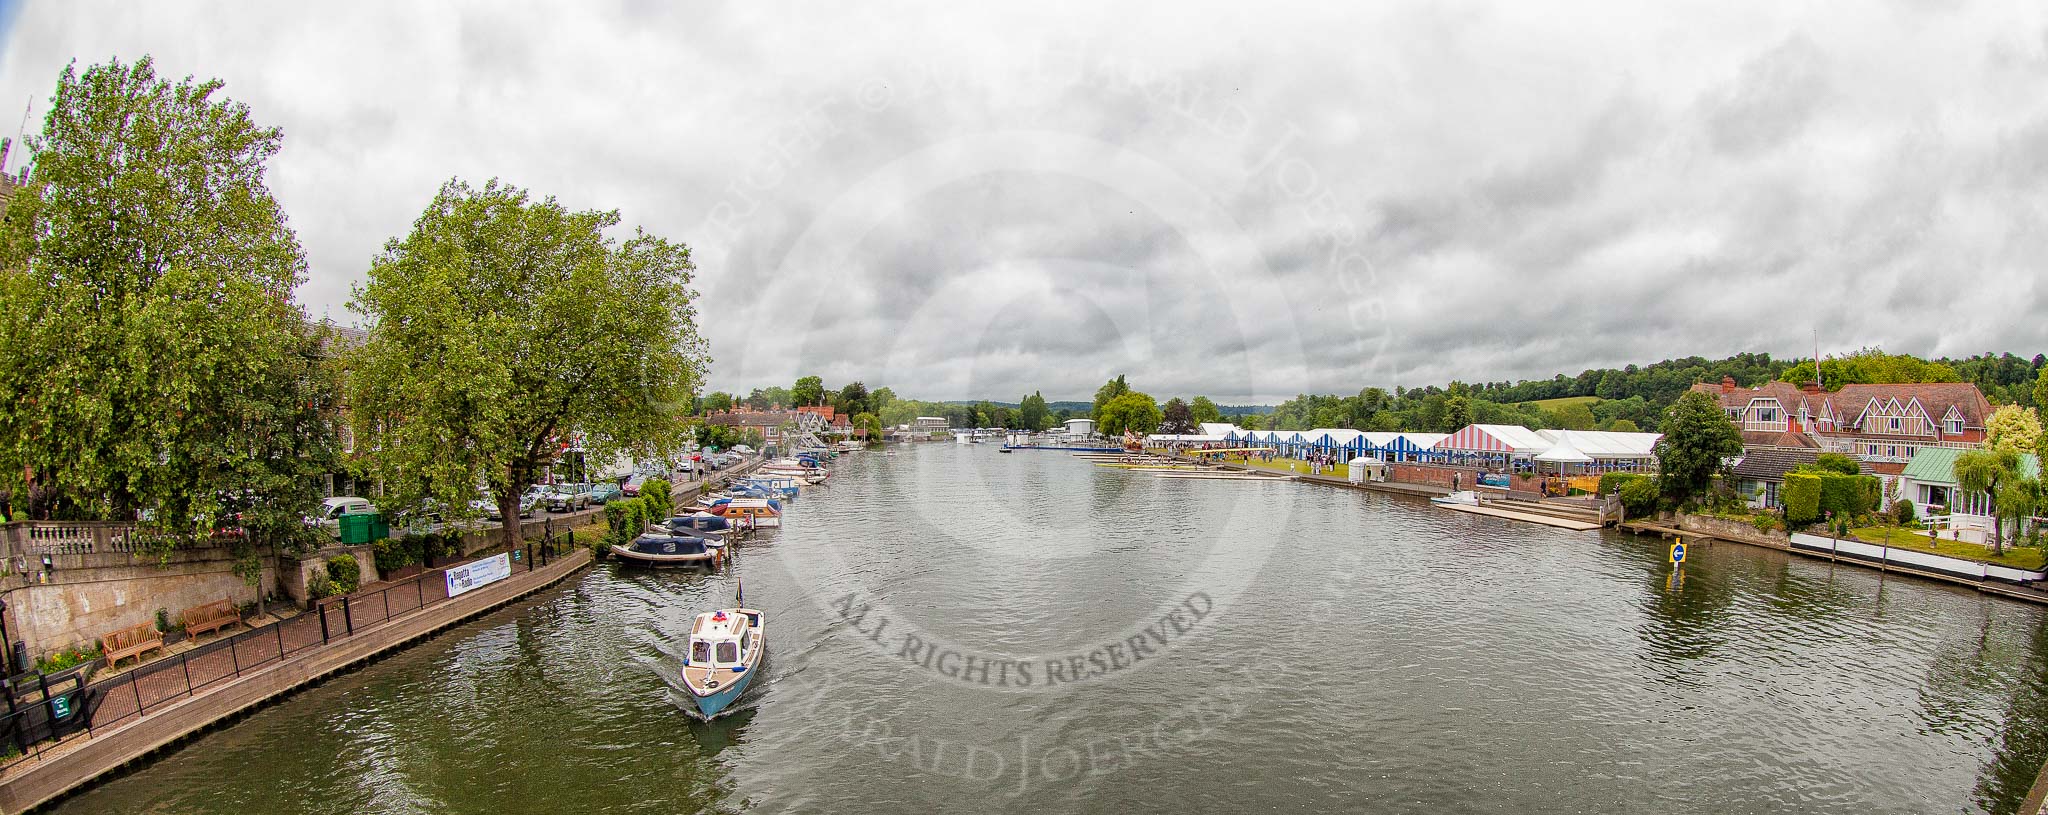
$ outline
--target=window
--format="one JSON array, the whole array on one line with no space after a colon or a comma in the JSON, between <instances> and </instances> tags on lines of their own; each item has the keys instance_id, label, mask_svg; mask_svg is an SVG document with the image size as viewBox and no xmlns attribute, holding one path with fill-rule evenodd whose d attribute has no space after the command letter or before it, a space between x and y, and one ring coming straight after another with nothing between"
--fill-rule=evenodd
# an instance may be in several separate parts
<instances>
[{"instance_id":1,"label":"window","mask_svg":"<svg viewBox=\"0 0 2048 815\"><path fill-rule=\"evenodd\" d=\"M737 647L736 643L730 642L719 642L717 648L718 662L722 664L733 664L738 662Z\"/></svg>"},{"instance_id":2,"label":"window","mask_svg":"<svg viewBox=\"0 0 2048 815\"><path fill-rule=\"evenodd\" d=\"M1946 423L1946 433L1958 435L1963 432L1963 421L1959 418L1949 418Z\"/></svg>"},{"instance_id":3,"label":"window","mask_svg":"<svg viewBox=\"0 0 2048 815\"><path fill-rule=\"evenodd\" d=\"M1901 428L1901 417L1888 417L1887 422L1888 429L1893 432L1898 432Z\"/></svg>"},{"instance_id":4,"label":"window","mask_svg":"<svg viewBox=\"0 0 2048 815\"><path fill-rule=\"evenodd\" d=\"M710 655L710 647L709 643L700 640L692 642L691 656L690 658L692 663L705 663L709 661Z\"/></svg>"}]
</instances>

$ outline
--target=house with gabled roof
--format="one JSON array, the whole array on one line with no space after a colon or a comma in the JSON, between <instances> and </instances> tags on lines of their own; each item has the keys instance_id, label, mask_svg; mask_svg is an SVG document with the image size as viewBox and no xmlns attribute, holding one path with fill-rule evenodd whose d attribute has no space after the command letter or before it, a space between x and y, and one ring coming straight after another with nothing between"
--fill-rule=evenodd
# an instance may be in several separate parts
<instances>
[{"instance_id":1,"label":"house with gabled roof","mask_svg":"<svg viewBox=\"0 0 2048 815\"><path fill-rule=\"evenodd\" d=\"M1745 447L1807 448L1823 452L1845 453L1867 463L1880 475L1896 477L1919 450L1934 448L1971 449L1983 446L1986 420L1993 408L1975 384L1967 383L1853 384L1831 392L1814 385L1801 386L1776 381L1742 389L1730 377L1717 384L1697 383L1691 390L1712 396L1743 435Z\"/></svg>"}]
</instances>

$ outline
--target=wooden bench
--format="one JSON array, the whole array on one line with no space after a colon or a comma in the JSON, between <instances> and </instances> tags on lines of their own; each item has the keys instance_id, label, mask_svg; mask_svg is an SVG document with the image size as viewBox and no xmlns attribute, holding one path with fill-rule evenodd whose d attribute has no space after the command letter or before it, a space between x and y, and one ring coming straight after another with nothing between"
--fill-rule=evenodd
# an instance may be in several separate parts
<instances>
[{"instance_id":1,"label":"wooden bench","mask_svg":"<svg viewBox=\"0 0 2048 815\"><path fill-rule=\"evenodd\" d=\"M126 657L135 656L139 659L140 655L150 650L163 650L163 638L161 632L157 631L153 623L145 623L103 636L100 640L101 648L110 668Z\"/></svg>"},{"instance_id":2,"label":"wooden bench","mask_svg":"<svg viewBox=\"0 0 2048 815\"><path fill-rule=\"evenodd\" d=\"M224 600L208 603L185 610L181 617L184 623L187 636L196 638L200 634L241 624L240 611L231 600Z\"/></svg>"}]
</instances>

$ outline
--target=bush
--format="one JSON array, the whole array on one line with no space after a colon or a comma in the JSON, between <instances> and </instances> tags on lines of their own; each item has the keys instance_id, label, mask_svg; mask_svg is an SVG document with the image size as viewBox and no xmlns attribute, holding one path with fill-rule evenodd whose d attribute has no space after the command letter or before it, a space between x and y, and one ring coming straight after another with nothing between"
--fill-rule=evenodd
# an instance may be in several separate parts
<instances>
[{"instance_id":1,"label":"bush","mask_svg":"<svg viewBox=\"0 0 2048 815\"><path fill-rule=\"evenodd\" d=\"M439 536L414 534L395 539L385 538L375 542L374 562L381 573L387 573L409 566L425 562L431 549Z\"/></svg>"},{"instance_id":2,"label":"bush","mask_svg":"<svg viewBox=\"0 0 2048 815\"><path fill-rule=\"evenodd\" d=\"M1656 513L1659 496L1659 487L1655 480L1647 477L1638 476L1620 483L1618 493L1625 510L1632 516L1645 517Z\"/></svg>"},{"instance_id":3,"label":"bush","mask_svg":"<svg viewBox=\"0 0 2048 815\"><path fill-rule=\"evenodd\" d=\"M1856 460L1844 453L1821 453L1813 466L1819 471L1830 472L1838 474L1854 476L1860 474L1860 467Z\"/></svg>"},{"instance_id":4,"label":"bush","mask_svg":"<svg viewBox=\"0 0 2048 815\"><path fill-rule=\"evenodd\" d=\"M1900 526L1909 526L1915 524L1917 520L1915 505L1910 500L1900 499L1892 503L1891 512L1893 521Z\"/></svg>"},{"instance_id":5,"label":"bush","mask_svg":"<svg viewBox=\"0 0 2048 815\"><path fill-rule=\"evenodd\" d=\"M48 674L59 672L79 665L97 661L102 657L102 653L96 644L90 647L77 647L59 652L37 660L36 668L39 673Z\"/></svg>"},{"instance_id":6,"label":"bush","mask_svg":"<svg viewBox=\"0 0 2048 815\"><path fill-rule=\"evenodd\" d=\"M1776 515L1765 512L1761 512L1752 517L1752 523L1760 533L1770 533L1783 528L1783 523Z\"/></svg>"},{"instance_id":7,"label":"bush","mask_svg":"<svg viewBox=\"0 0 2048 815\"><path fill-rule=\"evenodd\" d=\"M1819 513L1822 518L1831 514L1835 518L1846 519L1869 513L1877 508L1881 495L1881 484L1875 476L1855 476L1832 473L1811 474L1818 479L1820 487Z\"/></svg>"},{"instance_id":8,"label":"bush","mask_svg":"<svg viewBox=\"0 0 2048 815\"><path fill-rule=\"evenodd\" d=\"M1812 473L1788 472L1785 477L1785 485L1782 493L1785 520L1788 525L1805 525L1820 519L1822 486L1820 476Z\"/></svg>"},{"instance_id":9,"label":"bush","mask_svg":"<svg viewBox=\"0 0 2048 815\"><path fill-rule=\"evenodd\" d=\"M647 504L651 514L658 518L665 519L673 507L672 496L672 485L665 479L647 479L642 485L639 500Z\"/></svg>"},{"instance_id":10,"label":"bush","mask_svg":"<svg viewBox=\"0 0 2048 815\"><path fill-rule=\"evenodd\" d=\"M324 571L312 576L307 583L307 588L310 598L314 600L322 599L336 594L336 586Z\"/></svg>"},{"instance_id":11,"label":"bush","mask_svg":"<svg viewBox=\"0 0 2048 815\"><path fill-rule=\"evenodd\" d=\"M332 581L337 594L351 594L360 587L361 573L360 566L352 554L340 554L327 560L325 565L328 578Z\"/></svg>"},{"instance_id":12,"label":"bush","mask_svg":"<svg viewBox=\"0 0 2048 815\"><path fill-rule=\"evenodd\" d=\"M1616 495L1623 485L1634 480L1648 479L1649 476L1635 473L1619 472L1610 472L1602 475L1599 480L1597 490L1600 495Z\"/></svg>"},{"instance_id":13,"label":"bush","mask_svg":"<svg viewBox=\"0 0 2048 815\"><path fill-rule=\"evenodd\" d=\"M625 545L630 539L627 535L632 505L637 502L622 500L617 500L604 505L604 514L607 525L606 531L601 537L604 546Z\"/></svg>"}]
</instances>

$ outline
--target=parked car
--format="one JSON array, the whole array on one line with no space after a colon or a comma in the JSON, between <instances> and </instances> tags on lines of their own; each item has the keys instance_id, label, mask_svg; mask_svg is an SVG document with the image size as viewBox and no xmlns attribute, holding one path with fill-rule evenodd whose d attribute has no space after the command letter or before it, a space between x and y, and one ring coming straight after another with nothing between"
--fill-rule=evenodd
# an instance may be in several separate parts
<instances>
[{"instance_id":1,"label":"parked car","mask_svg":"<svg viewBox=\"0 0 2048 815\"><path fill-rule=\"evenodd\" d=\"M518 502L520 517L524 518L532 516L542 504L549 492L546 486L537 485L531 488L521 496ZM487 498L488 507L485 516L492 521L504 521L503 517L495 499Z\"/></svg>"},{"instance_id":2,"label":"parked car","mask_svg":"<svg viewBox=\"0 0 2048 815\"><path fill-rule=\"evenodd\" d=\"M621 486L621 491L625 497L638 497L643 483L651 477L649 474L637 473L628 478Z\"/></svg>"},{"instance_id":3,"label":"parked car","mask_svg":"<svg viewBox=\"0 0 2048 815\"><path fill-rule=\"evenodd\" d=\"M591 493L588 485L577 483L565 483L554 485L547 498L547 508L553 512L571 512L586 508L591 505Z\"/></svg>"},{"instance_id":4,"label":"parked car","mask_svg":"<svg viewBox=\"0 0 2048 815\"><path fill-rule=\"evenodd\" d=\"M592 504L602 505L623 496L623 492L618 484L610 482L602 482L592 486L590 491Z\"/></svg>"}]
</instances>

